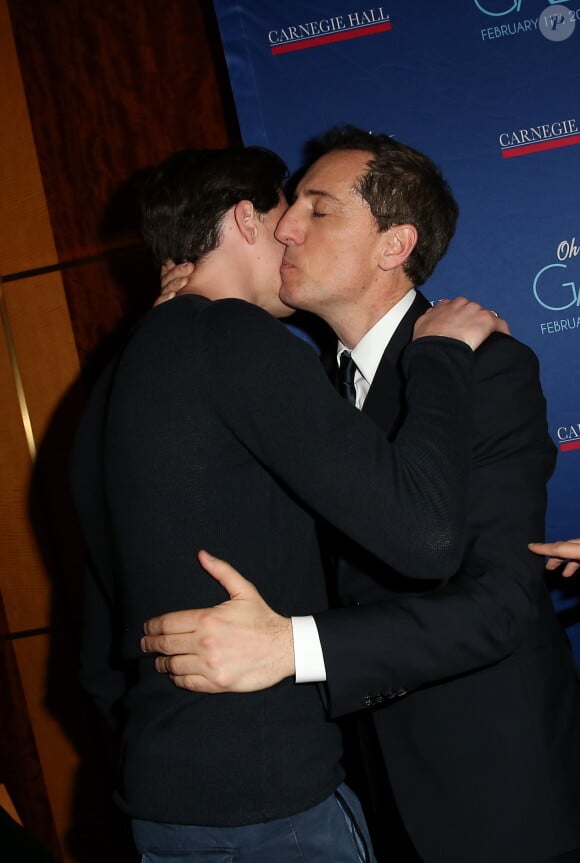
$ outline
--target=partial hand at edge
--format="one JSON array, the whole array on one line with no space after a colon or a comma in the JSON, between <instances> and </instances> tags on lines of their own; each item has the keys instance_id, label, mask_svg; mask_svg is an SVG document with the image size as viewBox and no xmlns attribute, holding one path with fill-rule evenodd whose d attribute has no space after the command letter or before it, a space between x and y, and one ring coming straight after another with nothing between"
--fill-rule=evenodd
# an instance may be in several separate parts
<instances>
[{"instance_id":1,"label":"partial hand at edge","mask_svg":"<svg viewBox=\"0 0 580 863\"><path fill-rule=\"evenodd\" d=\"M469 345L475 351L493 332L500 332L510 335L508 323L493 312L483 307L478 303L470 301L463 297L458 297L452 300L442 299L434 306L426 311L416 322L414 330L414 339L427 336L442 336L462 341Z\"/></svg>"},{"instance_id":2,"label":"partial hand at edge","mask_svg":"<svg viewBox=\"0 0 580 863\"><path fill-rule=\"evenodd\" d=\"M550 543L531 543L527 546L536 554L550 556L546 563L546 569L550 570L554 570L566 561L568 561L561 574L566 577L572 576L580 567L580 538L563 541L558 541Z\"/></svg>"},{"instance_id":3,"label":"partial hand at edge","mask_svg":"<svg viewBox=\"0 0 580 863\"><path fill-rule=\"evenodd\" d=\"M155 659L157 671L168 674L176 686L193 691L211 693L257 691L274 685L295 672L291 620L276 613L265 602L252 583L226 562L200 550L198 558L203 568L223 586L230 596L229 600L211 608L174 612L146 621L144 628L146 635L140 640L143 652L164 654Z\"/></svg>"},{"instance_id":4,"label":"partial hand at edge","mask_svg":"<svg viewBox=\"0 0 580 863\"><path fill-rule=\"evenodd\" d=\"M177 265L171 259L167 259L161 266L161 291L154 303L154 307L174 298L178 295L193 292L191 286L190 279L195 270L195 264L187 262Z\"/></svg>"}]
</instances>

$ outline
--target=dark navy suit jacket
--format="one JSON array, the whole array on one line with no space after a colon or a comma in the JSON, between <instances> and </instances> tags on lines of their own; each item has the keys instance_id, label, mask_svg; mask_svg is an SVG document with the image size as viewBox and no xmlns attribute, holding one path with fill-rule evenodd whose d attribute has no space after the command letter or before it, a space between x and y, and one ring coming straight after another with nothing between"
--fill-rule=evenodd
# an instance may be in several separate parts
<instances>
[{"instance_id":1,"label":"dark navy suit jacket","mask_svg":"<svg viewBox=\"0 0 580 863\"><path fill-rule=\"evenodd\" d=\"M556 618L543 579L543 561L526 550L528 541L543 536L547 481L554 466L554 448L549 438L536 358L530 350L510 337L495 333L476 353L473 410L473 448L465 557L456 576L435 586L389 569L354 544L344 543L338 569L339 596L346 608L316 616L325 658L331 716L366 710L378 738L399 812L421 857L430 863L534 863L580 846L580 704L577 680L567 640ZM362 410L393 437L407 411L400 356L412 336L414 321L429 305L419 294L386 349ZM410 543L423 531L419 514Z\"/></svg>"}]
</instances>

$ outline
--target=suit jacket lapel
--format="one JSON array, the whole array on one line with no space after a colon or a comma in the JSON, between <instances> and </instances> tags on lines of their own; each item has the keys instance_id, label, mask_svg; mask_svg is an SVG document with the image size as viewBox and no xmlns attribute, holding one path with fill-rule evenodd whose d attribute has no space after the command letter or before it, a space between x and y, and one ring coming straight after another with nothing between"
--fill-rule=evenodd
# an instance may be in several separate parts
<instances>
[{"instance_id":1,"label":"suit jacket lapel","mask_svg":"<svg viewBox=\"0 0 580 863\"><path fill-rule=\"evenodd\" d=\"M364 404L363 409L377 424L387 431L392 431L401 409L403 400L404 381L401 368L401 359L405 348L411 341L415 322L430 306L429 302L418 292L415 300L397 328L385 350Z\"/></svg>"}]
</instances>

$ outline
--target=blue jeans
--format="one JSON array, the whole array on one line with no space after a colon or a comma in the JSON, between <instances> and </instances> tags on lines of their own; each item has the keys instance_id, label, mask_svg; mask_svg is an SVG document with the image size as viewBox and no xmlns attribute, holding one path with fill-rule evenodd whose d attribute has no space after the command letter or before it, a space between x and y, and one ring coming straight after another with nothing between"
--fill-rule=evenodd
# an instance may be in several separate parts
<instances>
[{"instance_id":1,"label":"blue jeans","mask_svg":"<svg viewBox=\"0 0 580 863\"><path fill-rule=\"evenodd\" d=\"M364 817L357 796L343 783L335 793L318 805L296 815L264 823L234 827L212 827L175 825L134 819L132 823L133 835L143 863L243 863L358 863L376 863Z\"/></svg>"}]
</instances>

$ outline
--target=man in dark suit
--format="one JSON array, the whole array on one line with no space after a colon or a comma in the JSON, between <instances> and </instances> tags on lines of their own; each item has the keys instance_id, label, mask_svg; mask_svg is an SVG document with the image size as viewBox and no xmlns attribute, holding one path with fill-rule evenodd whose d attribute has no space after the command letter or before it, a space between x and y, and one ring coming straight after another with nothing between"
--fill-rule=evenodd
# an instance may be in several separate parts
<instances>
[{"instance_id":1,"label":"man in dark suit","mask_svg":"<svg viewBox=\"0 0 580 863\"><path fill-rule=\"evenodd\" d=\"M466 301L455 302L459 323L434 309L418 326L418 335L449 334L452 338L419 338L408 351L408 369L414 412L396 444L390 446L379 429L335 395L313 352L270 315L288 312L278 297L283 246L273 234L286 205L281 189L286 167L272 152L252 147L236 151L177 154L157 169L148 186L146 219L151 244L159 255L195 260L194 293L152 310L136 327L124 349L97 384L79 429L73 463L74 492L92 563L83 645L82 676L87 689L121 728L122 756L116 800L132 821L136 841L144 857L158 861L181 859L279 861L328 859L360 863L366 830L356 798L342 782L340 738L335 725L327 721L316 686L295 687L292 681L250 695L192 696L156 673L153 658L138 651L143 620L162 611L220 602L224 592L195 565L194 551L205 544L257 575L263 595L290 615L325 609L327 602L313 515L314 510L386 561L420 573L436 547L439 566L451 573L459 560L463 530L462 507L469 457L469 410L466 403L472 376L473 350L497 326L490 313ZM418 473L424 488L420 509L425 522L424 540L409 547L404 538L414 521ZM441 413L439 402L445 393L449 403ZM368 476L364 494L358 478Z\"/></svg>"},{"instance_id":2,"label":"man in dark suit","mask_svg":"<svg viewBox=\"0 0 580 863\"><path fill-rule=\"evenodd\" d=\"M263 605L251 586L219 560L206 565L234 597L213 612L189 612L148 622L144 649L182 655L158 659L159 670L169 672L177 685L199 691L225 691L250 678L252 640L258 666L268 654L276 666L268 682L277 682L281 673L301 679L325 680L331 717L365 709L383 755L396 804L418 856L427 863L542 863L578 859L580 844L580 697L569 647L554 614L542 575L542 563L528 552L527 542L543 533L547 481L553 468L554 448L549 439L537 363L531 351L508 336L494 335L476 352L476 386L473 399L472 462L465 554L457 574L429 589L426 580L437 576L435 565L412 580L404 570L387 568L352 543L343 543L338 568L338 594L347 607L313 615L318 635L306 648L296 629L294 654L275 639L258 636L250 620L267 620L277 631L292 624ZM348 349L355 364L353 381L346 388L358 405L393 436L412 411L400 369L401 354L427 301L415 290L428 277L453 231L457 207L434 165L421 154L389 138L351 130L323 141L322 153L299 182L295 201L280 222L276 234L286 245L281 296L288 304L320 314L337 333L340 353ZM407 540L412 544L422 533L420 516ZM312 674L303 667L314 653L317 657ZM231 659L239 643L244 661Z\"/></svg>"}]
</instances>

